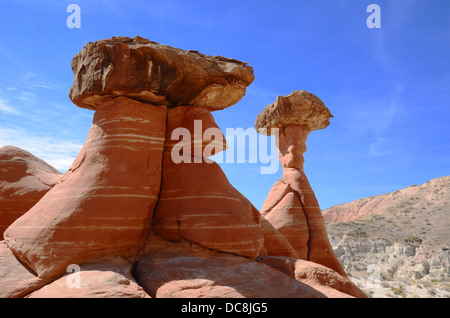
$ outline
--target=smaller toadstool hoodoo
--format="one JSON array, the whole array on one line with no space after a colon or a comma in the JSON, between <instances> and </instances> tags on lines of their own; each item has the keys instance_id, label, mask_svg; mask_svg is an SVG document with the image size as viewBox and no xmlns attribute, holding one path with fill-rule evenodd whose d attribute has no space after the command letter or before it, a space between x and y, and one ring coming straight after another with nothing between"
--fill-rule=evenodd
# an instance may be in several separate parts
<instances>
[{"instance_id":1,"label":"smaller toadstool hoodoo","mask_svg":"<svg viewBox=\"0 0 450 318\"><path fill-rule=\"evenodd\" d=\"M320 207L303 169L304 160L303 155L306 150L306 144L307 137L311 131L325 128L330 124L329 120L332 116L330 111L318 97L304 90L293 91L290 95L278 97L275 102L265 107L263 111L256 117L255 126L259 133L276 136L276 143L283 172L282 179L277 181L268 194L261 211L262 215L282 234L283 234L298 254L299 258L321 264L328 267L345 276L346 274L338 260L329 242Z\"/></svg>"}]
</instances>

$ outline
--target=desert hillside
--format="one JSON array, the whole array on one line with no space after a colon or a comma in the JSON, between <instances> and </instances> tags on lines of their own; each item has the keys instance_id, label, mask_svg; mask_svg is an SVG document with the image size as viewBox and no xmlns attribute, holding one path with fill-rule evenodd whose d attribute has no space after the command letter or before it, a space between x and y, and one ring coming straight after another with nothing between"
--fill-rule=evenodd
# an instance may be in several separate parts
<instances>
[{"instance_id":1,"label":"desert hillside","mask_svg":"<svg viewBox=\"0 0 450 318\"><path fill-rule=\"evenodd\" d=\"M431 180L421 185L415 185L390 193L358 200L345 204L335 206L323 211L329 238L338 257L347 272L362 289L375 297L450 297L450 251L450 176ZM368 286L367 279L375 275L379 275L380 281L379 286Z\"/></svg>"}]
</instances>

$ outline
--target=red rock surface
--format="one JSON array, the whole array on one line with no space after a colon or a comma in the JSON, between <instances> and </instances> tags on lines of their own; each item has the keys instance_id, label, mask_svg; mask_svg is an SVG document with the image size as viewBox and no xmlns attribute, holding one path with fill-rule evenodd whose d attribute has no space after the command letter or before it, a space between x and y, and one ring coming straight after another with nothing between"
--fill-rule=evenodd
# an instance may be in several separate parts
<instances>
[{"instance_id":1,"label":"red rock surface","mask_svg":"<svg viewBox=\"0 0 450 318\"><path fill-rule=\"evenodd\" d=\"M119 257L108 256L101 259L90 262L73 269L63 276L38 290L26 296L26 298L150 298L147 294L135 281L131 274L131 264Z\"/></svg>"},{"instance_id":2,"label":"red rock surface","mask_svg":"<svg viewBox=\"0 0 450 318\"><path fill-rule=\"evenodd\" d=\"M322 215L320 207L314 193L304 172L296 169L290 169L284 171L282 178L283 182L290 185L291 187L298 195L301 199L303 212L306 217L307 225L309 233L308 250L308 256L306 260L321 264L330 268L342 275L347 276L342 266L339 262L332 248L328 238L324 221Z\"/></svg>"},{"instance_id":3,"label":"red rock surface","mask_svg":"<svg viewBox=\"0 0 450 318\"><path fill-rule=\"evenodd\" d=\"M298 257L313 258L331 268L336 268L322 228L323 220L317 216L318 203L300 166L307 134L314 127L292 125L278 141L284 173L266 202L267 219L240 193L228 181L220 166L210 161L207 157L226 149L226 142L210 112L230 106L238 101L254 78L252 69L244 63L221 57L211 57L164 46L145 39L119 37L87 44L72 62L75 79L69 95L76 105L96 110L88 138L69 171L40 201L8 227L0 246L0 297L48 297L225 297L294 298L352 297L345 278L331 270L313 263L298 263ZM295 106L301 101L314 103L318 101L305 93L296 93L292 99L279 99L278 104ZM327 114L319 107L304 117L320 129ZM277 260L266 258L267 266L260 256L288 256ZM80 277L80 288L67 285ZM66 273L75 266L80 266L81 273ZM180 151L184 155L181 161L173 160ZM180 139L184 132L191 138Z\"/></svg>"},{"instance_id":4,"label":"red rock surface","mask_svg":"<svg viewBox=\"0 0 450 318\"><path fill-rule=\"evenodd\" d=\"M349 278L345 277L325 266L312 262L290 257L261 256L255 260L272 267L299 281L314 287L331 298L347 298L349 297L368 298Z\"/></svg>"},{"instance_id":5,"label":"red rock surface","mask_svg":"<svg viewBox=\"0 0 450 318\"><path fill-rule=\"evenodd\" d=\"M255 124L256 129L262 134L275 134L280 163L283 169L282 179L276 182L268 195L261 211L263 215L289 242L301 259L312 261L327 266L345 277L346 274L336 257L327 236L325 225L319 204L303 170L304 159L303 155L306 150L306 142L308 134L313 130L326 128L329 124L329 120L332 115L328 109L318 97L305 91L294 91L291 95L277 97L276 102L265 107L263 111L258 115Z\"/></svg>"},{"instance_id":6,"label":"red rock surface","mask_svg":"<svg viewBox=\"0 0 450 318\"><path fill-rule=\"evenodd\" d=\"M80 264L105 255L113 254L125 257L135 257L143 247L152 223L155 231L168 240L186 239L212 249L243 255L254 258L259 254L263 244L259 213L244 196L231 186L219 166L214 163L206 163L203 158L225 149L227 144L209 111L227 107L238 101L254 78L252 68L239 61L175 49L137 37L133 39L117 38L89 43L74 59L72 63L75 79L69 96L77 106L95 109L94 121L88 139L73 165L58 185L23 218L16 220L5 233L6 242L15 255L41 277L54 277L62 274L70 263ZM174 163L171 151L174 146L172 131L177 128L183 128L194 137L189 147L194 162ZM204 126L197 136L196 119ZM214 138L216 146L203 155ZM202 153L198 155L196 146L200 142ZM215 128L215 134L209 136L203 135ZM166 139L165 152L163 157L163 146ZM152 220L157 201L158 205Z\"/></svg>"},{"instance_id":7,"label":"red rock surface","mask_svg":"<svg viewBox=\"0 0 450 318\"><path fill-rule=\"evenodd\" d=\"M219 253L212 255L204 255L187 250L167 249L156 250L143 255L136 264L136 279L151 297L162 298L288 298L322 298L326 296L315 289L288 276L266 265L252 261L246 258L228 254Z\"/></svg>"},{"instance_id":8,"label":"red rock surface","mask_svg":"<svg viewBox=\"0 0 450 318\"><path fill-rule=\"evenodd\" d=\"M261 230L263 234L264 238L264 249L262 250L260 255L285 256L293 257L298 259L298 255L296 251L285 237L262 215L261 218Z\"/></svg>"},{"instance_id":9,"label":"red rock surface","mask_svg":"<svg viewBox=\"0 0 450 318\"><path fill-rule=\"evenodd\" d=\"M295 192L291 191L284 196L275 207L263 215L274 227L281 234L285 237L297 254L300 259L308 259L308 253L309 233L307 220L301 203Z\"/></svg>"},{"instance_id":10,"label":"red rock surface","mask_svg":"<svg viewBox=\"0 0 450 318\"><path fill-rule=\"evenodd\" d=\"M153 231L168 240L173 241L187 240L215 250L251 257L257 257L263 245L263 237L259 224L259 213L248 200L241 196L235 188L231 186L222 170L216 163L208 164L173 164L169 167L170 158L164 161L163 185L153 221Z\"/></svg>"},{"instance_id":11,"label":"red rock surface","mask_svg":"<svg viewBox=\"0 0 450 318\"><path fill-rule=\"evenodd\" d=\"M62 173L57 170L42 160L36 157L27 151L13 146L5 146L0 149L0 238L3 238L3 233L9 225L35 205L62 177Z\"/></svg>"},{"instance_id":12,"label":"red rock surface","mask_svg":"<svg viewBox=\"0 0 450 318\"><path fill-rule=\"evenodd\" d=\"M42 279L38 277L20 263L6 244L5 241L0 241L0 298L20 298L44 286L51 281L47 279Z\"/></svg>"},{"instance_id":13,"label":"red rock surface","mask_svg":"<svg viewBox=\"0 0 450 318\"><path fill-rule=\"evenodd\" d=\"M202 119L203 129L213 128L217 127L212 117L198 111L193 112L185 107L178 108L168 110L168 123L163 166L162 185L159 200L155 212L152 226L155 233L170 241L179 241L185 239L211 249L255 258L259 254L263 244L263 237L260 227L260 214L252 204L231 185L220 167L214 162L209 163L202 161L195 164L193 156L191 163L174 163L172 156L172 149L175 142L169 137L176 128L187 128L194 137L193 122L198 119ZM218 151L224 150L223 143L219 143Z\"/></svg>"},{"instance_id":14,"label":"red rock surface","mask_svg":"<svg viewBox=\"0 0 450 318\"><path fill-rule=\"evenodd\" d=\"M74 83L70 91L70 97L74 103L81 107L93 109L102 104L105 98L117 96L125 96L154 105L175 106L198 106L205 107L215 110L226 108L238 102L245 95L246 87L254 81L253 69L245 63L232 59L216 56L207 56L196 51L186 51L164 45L139 37L130 38L126 37L117 37L88 43L75 57L71 63L75 78Z\"/></svg>"},{"instance_id":15,"label":"red rock surface","mask_svg":"<svg viewBox=\"0 0 450 318\"><path fill-rule=\"evenodd\" d=\"M210 160L204 159L227 149L227 145L225 137L215 121L210 111L203 107L183 106L168 108L167 119L167 126L165 136L164 151L171 154L171 161L178 164L181 160L186 163L195 163L210 162Z\"/></svg>"},{"instance_id":16,"label":"red rock surface","mask_svg":"<svg viewBox=\"0 0 450 318\"><path fill-rule=\"evenodd\" d=\"M332 288L344 294L359 298L368 298L349 278L343 276L327 267L314 262L302 260L295 260L294 265L294 276L296 280L309 284L314 283Z\"/></svg>"},{"instance_id":17,"label":"red rock surface","mask_svg":"<svg viewBox=\"0 0 450 318\"><path fill-rule=\"evenodd\" d=\"M86 142L69 170L55 187L25 215L14 222L4 233L6 242L17 257L41 277L52 277L63 274L70 263L80 264L109 254L113 254L127 258L135 255L143 245L150 227L153 211L157 201L160 187L162 158L166 113L166 107L155 107L122 97L113 100L98 108L94 116L92 127Z\"/></svg>"}]
</instances>

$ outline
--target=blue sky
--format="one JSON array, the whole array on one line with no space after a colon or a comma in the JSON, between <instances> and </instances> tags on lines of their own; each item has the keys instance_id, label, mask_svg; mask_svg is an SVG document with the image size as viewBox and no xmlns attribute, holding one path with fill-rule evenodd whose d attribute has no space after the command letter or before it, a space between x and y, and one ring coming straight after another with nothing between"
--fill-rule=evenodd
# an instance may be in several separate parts
<instances>
[{"instance_id":1,"label":"blue sky","mask_svg":"<svg viewBox=\"0 0 450 318\"><path fill-rule=\"evenodd\" d=\"M94 112L74 106L67 96L74 77L70 65L72 59L87 42L117 36L140 36L161 43L187 50L197 50L205 54L226 56L247 62L253 67L256 78L241 101L232 107L212 113L221 128L253 127L256 116L279 96L303 89L320 96L334 116L328 129L312 132L307 143L305 170L322 208L392 191L435 178L450 175L449 119L450 109L450 0L387 0L356 1L352 0L206 1L144 1L92 0L88 1L14 0L2 3L0 14L0 146L11 144L26 149L65 173L86 139ZM275 174L261 175L259 163L222 163L222 167L232 184L259 209L275 181L281 177L281 169ZM368 29L366 7L373 2L381 7L381 29ZM81 11L81 29L69 29L66 24L68 4L79 4Z\"/></svg>"}]
</instances>

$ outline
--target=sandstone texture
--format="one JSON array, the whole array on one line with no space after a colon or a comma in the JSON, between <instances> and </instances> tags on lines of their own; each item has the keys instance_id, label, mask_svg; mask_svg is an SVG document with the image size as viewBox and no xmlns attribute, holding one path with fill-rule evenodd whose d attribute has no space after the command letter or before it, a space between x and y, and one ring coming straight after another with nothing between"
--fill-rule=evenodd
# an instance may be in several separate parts
<instances>
[{"instance_id":1,"label":"sandstone texture","mask_svg":"<svg viewBox=\"0 0 450 318\"><path fill-rule=\"evenodd\" d=\"M339 274L329 268L316 263L290 257L266 256L260 256L255 260L272 267L280 271L300 282L302 282L312 287L326 295L327 297L336 298L349 298L353 297L362 298L367 298L366 294L359 289L350 279Z\"/></svg>"},{"instance_id":2,"label":"sandstone texture","mask_svg":"<svg viewBox=\"0 0 450 318\"><path fill-rule=\"evenodd\" d=\"M0 241L0 298L18 298L23 297L32 292L44 286L51 281L47 279L42 279L38 277L32 272L20 263L6 244L5 241Z\"/></svg>"},{"instance_id":3,"label":"sandstone texture","mask_svg":"<svg viewBox=\"0 0 450 318\"><path fill-rule=\"evenodd\" d=\"M180 127L193 130L195 120L204 114L197 111L194 115L192 109L185 107L168 110L168 124L163 164L164 170L159 200L155 212L152 227L154 232L164 238L171 241L180 241L184 239L212 249L255 258L259 254L263 244L263 235L260 229L260 215L257 209L229 183L227 178L220 167L214 162L208 163L203 161L200 154L200 162L195 162L195 150L192 145L191 161L177 163L172 159L173 141L170 137L175 129ZM204 129L217 128L212 116L202 122ZM223 142L218 144L218 150L213 152L213 154L226 148ZM203 149L203 141L198 144ZM196 135L192 130L192 136ZM202 135L200 130L200 139Z\"/></svg>"},{"instance_id":4,"label":"sandstone texture","mask_svg":"<svg viewBox=\"0 0 450 318\"><path fill-rule=\"evenodd\" d=\"M161 194L154 216L153 231L168 240L173 241L187 240L215 250L246 256L253 258L259 255L263 245L263 235L260 228L260 216L258 210L229 183L224 173L216 163L206 164L183 164L165 166L165 172Z\"/></svg>"},{"instance_id":5,"label":"sandstone texture","mask_svg":"<svg viewBox=\"0 0 450 318\"><path fill-rule=\"evenodd\" d=\"M285 96L279 96L275 102L265 107L263 111L256 117L255 123L255 127L259 133L273 135L272 129L276 127L280 129L290 125L307 127L311 131L325 128L330 124L329 119L333 117L330 111L320 99L315 95L303 90L294 91L290 94Z\"/></svg>"},{"instance_id":6,"label":"sandstone texture","mask_svg":"<svg viewBox=\"0 0 450 318\"><path fill-rule=\"evenodd\" d=\"M345 295L350 295L359 298L364 298L366 297L365 293L361 290L349 279L341 275L327 267L316 263L303 260L295 260L294 264L294 276L296 280L307 283L320 285L337 290Z\"/></svg>"},{"instance_id":7,"label":"sandstone texture","mask_svg":"<svg viewBox=\"0 0 450 318\"><path fill-rule=\"evenodd\" d=\"M88 43L75 57L72 62L72 67L75 77L74 83L70 91L70 97L75 104L83 108L95 109L107 98L119 96L124 96L154 105L173 106L199 106L216 110L226 108L236 103L244 96L246 89L254 80L253 70L245 63L232 59L216 56L208 56L195 51L186 51L164 45L139 37L130 38L126 37L117 37Z\"/></svg>"},{"instance_id":8,"label":"sandstone texture","mask_svg":"<svg viewBox=\"0 0 450 318\"><path fill-rule=\"evenodd\" d=\"M3 233L9 225L35 205L62 177L61 173L47 163L31 154L27 151L13 146L5 146L0 148L0 237L3 238Z\"/></svg>"},{"instance_id":9,"label":"sandstone texture","mask_svg":"<svg viewBox=\"0 0 450 318\"><path fill-rule=\"evenodd\" d=\"M196 255L190 251L170 250L157 250L145 255L137 262L136 271L137 280L150 296L160 298L223 298L322 298L326 296L305 284L299 282L268 266L250 260L246 258L222 253L211 255Z\"/></svg>"},{"instance_id":10,"label":"sandstone texture","mask_svg":"<svg viewBox=\"0 0 450 318\"><path fill-rule=\"evenodd\" d=\"M284 235L279 232L270 221L269 221L261 214L261 229L264 239L264 245L262 250L261 255L284 256L292 257L297 258L299 257L296 251L289 242Z\"/></svg>"},{"instance_id":11,"label":"sandstone texture","mask_svg":"<svg viewBox=\"0 0 450 318\"><path fill-rule=\"evenodd\" d=\"M69 170L55 187L25 215L15 221L5 232L4 236L7 244L20 259L41 277L52 277L63 274L69 264L77 264L107 255L113 254L127 258L136 254L142 246L149 230L153 210L157 202L161 179L161 164L163 148L166 112L165 107L153 107L125 98L119 98L105 104L96 111L91 129L86 142Z\"/></svg>"},{"instance_id":12,"label":"sandstone texture","mask_svg":"<svg viewBox=\"0 0 450 318\"><path fill-rule=\"evenodd\" d=\"M276 206L271 209L269 213L263 214L270 223L277 229L279 233L283 235L295 251L298 257L302 259L308 259L308 251L309 233L308 226L305 214L303 212L301 203L295 193L292 191L286 194L279 202Z\"/></svg>"},{"instance_id":13,"label":"sandstone texture","mask_svg":"<svg viewBox=\"0 0 450 318\"><path fill-rule=\"evenodd\" d=\"M203 107L198 107L193 106L189 107L179 107L169 108L167 112L167 125L165 134L164 147L165 154L171 155L171 161L177 164L182 161L186 163L200 163L204 162L209 163L207 158L213 155L221 152L227 149L227 143L225 137L215 121L210 111Z\"/></svg>"},{"instance_id":14,"label":"sandstone texture","mask_svg":"<svg viewBox=\"0 0 450 318\"><path fill-rule=\"evenodd\" d=\"M92 125L86 141L67 173L48 183L47 193L25 213L9 225L0 244L0 297L57 298L110 298L189 297L288 298L365 297L345 276L329 246L317 201L303 171L302 157L307 134L325 123L311 114L302 119L312 125L290 126L282 128L284 135L277 141L284 173L265 203L265 211L261 214L248 199L233 187L220 167L208 157L227 149L227 141L210 112L231 106L241 99L254 78L252 67L236 60L168 47L142 38L118 37L87 44L73 60L74 83L69 96L77 106L95 110ZM315 107L317 100L302 92L293 95L295 100L311 100L310 106ZM297 105L289 98L279 105ZM10 187L16 179L9 178L4 188Z\"/></svg>"},{"instance_id":15,"label":"sandstone texture","mask_svg":"<svg viewBox=\"0 0 450 318\"><path fill-rule=\"evenodd\" d=\"M119 257L108 256L82 265L78 268L68 268L72 271L38 290L28 295L27 298L149 298L148 294L135 281L131 274L131 264Z\"/></svg>"},{"instance_id":16,"label":"sandstone texture","mask_svg":"<svg viewBox=\"0 0 450 318\"><path fill-rule=\"evenodd\" d=\"M287 240L296 252L300 259L311 261L326 266L344 276L347 276L336 257L327 236L325 225L318 202L303 169L304 160L303 155L306 150L306 144L307 137L312 130L323 129L329 125L329 120L332 116L329 110L317 96L305 91L295 91L289 95L278 97L275 103L268 105L256 118L255 127L262 134L276 134L276 144L283 173L282 178L274 184L267 197L262 208L261 213Z\"/></svg>"}]
</instances>

